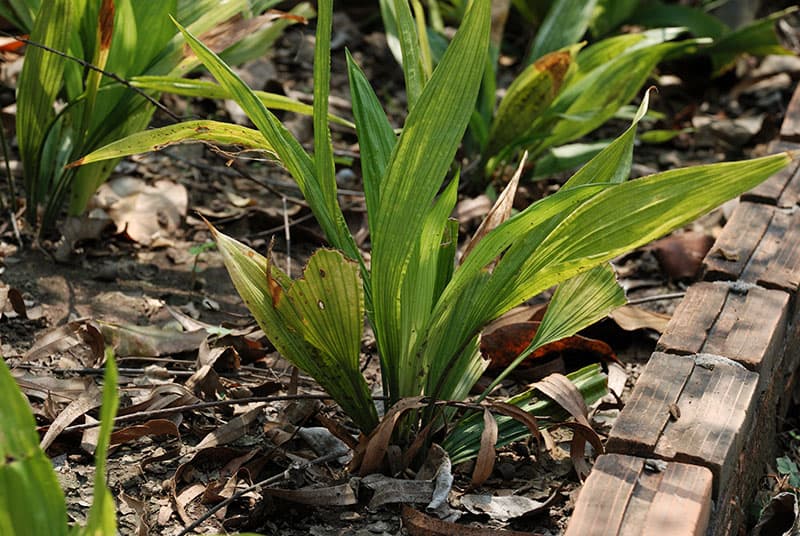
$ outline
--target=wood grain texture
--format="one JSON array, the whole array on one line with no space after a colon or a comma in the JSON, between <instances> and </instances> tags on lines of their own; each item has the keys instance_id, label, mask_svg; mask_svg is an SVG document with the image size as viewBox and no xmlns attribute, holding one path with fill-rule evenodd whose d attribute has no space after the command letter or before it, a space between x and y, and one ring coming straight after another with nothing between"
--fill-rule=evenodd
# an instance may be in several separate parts
<instances>
[{"instance_id":1,"label":"wood grain texture","mask_svg":"<svg viewBox=\"0 0 800 536\"><path fill-rule=\"evenodd\" d=\"M695 365L693 358L655 352L637 381L629 401L621 412L610 433L606 447L607 451L635 455L652 455L670 417L670 405L677 403L680 395Z\"/></svg>"},{"instance_id":2,"label":"wood grain texture","mask_svg":"<svg viewBox=\"0 0 800 536\"><path fill-rule=\"evenodd\" d=\"M796 293L800 284L800 211L789 211L777 210L773 216L766 234L760 240L750 261L741 274L741 281L758 284L767 288L777 289L792 293Z\"/></svg>"},{"instance_id":3,"label":"wood grain texture","mask_svg":"<svg viewBox=\"0 0 800 536\"><path fill-rule=\"evenodd\" d=\"M652 354L650 361L633 390L630 401L622 411L611 431L607 444L607 452L653 457L702 465L710 469L715 476L714 496L732 475L741 447L744 433L752 421L757 394L759 375L728 359L702 354L693 357L657 353Z\"/></svg>"},{"instance_id":4,"label":"wood grain texture","mask_svg":"<svg viewBox=\"0 0 800 536\"><path fill-rule=\"evenodd\" d=\"M733 362L719 360L715 362L699 363L694 367L677 402L680 413L680 419L668 421L653 453L660 458L701 464L709 468L714 475L714 491L715 497L721 487L726 486L736 466L746 430L753 418L755 410L758 375Z\"/></svg>"},{"instance_id":5,"label":"wood grain texture","mask_svg":"<svg viewBox=\"0 0 800 536\"><path fill-rule=\"evenodd\" d=\"M767 380L781 354L788 320L789 296L786 292L752 287L744 293L729 291L724 305L702 348L703 352L723 356L738 362L751 370L764 373Z\"/></svg>"},{"instance_id":6,"label":"wood grain texture","mask_svg":"<svg viewBox=\"0 0 800 536\"><path fill-rule=\"evenodd\" d=\"M766 232L775 212L775 208L765 205L756 203L742 202L737 207L722 232L704 260L704 279L709 281L720 280L735 280L740 277Z\"/></svg>"},{"instance_id":7,"label":"wood grain texture","mask_svg":"<svg viewBox=\"0 0 800 536\"><path fill-rule=\"evenodd\" d=\"M725 303L728 292L728 285L719 283L701 282L690 286L681 302L677 307L665 330L659 339L656 347L657 351L686 355L702 352L707 339L708 334L713 327Z\"/></svg>"},{"instance_id":8,"label":"wood grain texture","mask_svg":"<svg viewBox=\"0 0 800 536\"><path fill-rule=\"evenodd\" d=\"M791 163L786 167L748 192L744 193L741 197L742 201L775 205L781 208L786 208L796 205L800 200L800 159ZM777 140L770 143L767 151L772 154L793 150L800 150L800 144Z\"/></svg>"},{"instance_id":9,"label":"wood grain texture","mask_svg":"<svg viewBox=\"0 0 800 536\"><path fill-rule=\"evenodd\" d=\"M706 468L674 462L668 463L664 471L653 471L648 468L645 459L617 454L608 454L599 457L578 498L575 509L566 532L566 536L593 536L597 535L644 536L650 534L673 536L699 536L705 534L708 525L711 507L712 474Z\"/></svg>"}]
</instances>

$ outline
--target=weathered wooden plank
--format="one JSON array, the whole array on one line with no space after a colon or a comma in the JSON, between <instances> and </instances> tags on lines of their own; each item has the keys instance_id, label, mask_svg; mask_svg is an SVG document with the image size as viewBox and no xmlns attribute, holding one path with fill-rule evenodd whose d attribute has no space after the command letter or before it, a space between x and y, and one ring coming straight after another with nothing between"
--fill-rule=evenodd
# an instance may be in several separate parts
<instances>
[{"instance_id":1,"label":"weathered wooden plank","mask_svg":"<svg viewBox=\"0 0 800 536\"><path fill-rule=\"evenodd\" d=\"M721 283L700 282L690 286L683 299L676 309L665 330L660 337L656 347L657 351L687 355L702 352L708 335L719 315L725 303L728 292L728 285Z\"/></svg>"},{"instance_id":2,"label":"weathered wooden plank","mask_svg":"<svg viewBox=\"0 0 800 536\"><path fill-rule=\"evenodd\" d=\"M786 208L796 205L800 199L800 160L793 162L776 174L741 196L741 200L778 206L782 208ZM800 150L800 144L777 140L770 143L768 153L777 153L792 150Z\"/></svg>"},{"instance_id":3,"label":"weathered wooden plank","mask_svg":"<svg viewBox=\"0 0 800 536\"><path fill-rule=\"evenodd\" d=\"M762 238L766 233L775 211L773 207L755 203L743 202L737 206L722 232L704 260L704 271L706 280L736 280L740 276Z\"/></svg>"},{"instance_id":4,"label":"weathered wooden plank","mask_svg":"<svg viewBox=\"0 0 800 536\"><path fill-rule=\"evenodd\" d=\"M757 399L756 392L759 376L738 364L723 358L712 357L702 354L693 358L696 364L677 402L680 418L668 422L656 446L654 454L660 458L701 464L709 468L714 475L714 495L727 484L736 466L738 456L742 446L743 436L753 418Z\"/></svg>"},{"instance_id":5,"label":"weathered wooden plank","mask_svg":"<svg viewBox=\"0 0 800 536\"><path fill-rule=\"evenodd\" d=\"M653 354L643 372L638 379L629 401L621 412L611 431L606 447L608 451L633 455L651 455L668 421L671 417L670 410L672 405L678 402L680 394L694 367L694 358L677 356L657 352Z\"/></svg>"},{"instance_id":6,"label":"weathered wooden plank","mask_svg":"<svg viewBox=\"0 0 800 536\"><path fill-rule=\"evenodd\" d=\"M663 471L649 470L644 459L619 454L608 454L599 457L578 498L575 509L566 532L566 536L591 536L598 535L643 536L649 534L684 536L705 534L708 524L711 506L712 474L707 468L673 462L668 463Z\"/></svg>"},{"instance_id":7,"label":"weathered wooden plank","mask_svg":"<svg viewBox=\"0 0 800 536\"><path fill-rule=\"evenodd\" d=\"M723 356L733 360L754 371L764 373L766 380L781 355L788 319L789 295L783 291L768 290L757 287L751 287L741 292L733 290L729 291L726 302L719 315L702 348L702 352Z\"/></svg>"},{"instance_id":8,"label":"weathered wooden plank","mask_svg":"<svg viewBox=\"0 0 800 536\"><path fill-rule=\"evenodd\" d=\"M784 140L789 141L800 142L800 91L795 90L787 108L780 132L780 137Z\"/></svg>"},{"instance_id":9,"label":"weathered wooden plank","mask_svg":"<svg viewBox=\"0 0 800 536\"><path fill-rule=\"evenodd\" d=\"M800 210L792 211L777 210L773 216L767 231L756 247L751 260L745 268L741 275L741 281L755 283L768 288L783 290L794 294L800 285Z\"/></svg>"},{"instance_id":10,"label":"weathered wooden plank","mask_svg":"<svg viewBox=\"0 0 800 536\"><path fill-rule=\"evenodd\" d=\"M617 455L603 455L598 457L581 491L564 536L618 535L631 496L644 464L644 459Z\"/></svg>"},{"instance_id":11,"label":"weathered wooden plank","mask_svg":"<svg viewBox=\"0 0 800 536\"><path fill-rule=\"evenodd\" d=\"M622 411L611 431L607 444L607 452L653 457L702 465L711 469L715 476L715 495L731 476L742 442L742 433L752 421L759 375L730 360L706 354L691 356L671 355L655 352L631 394L631 400Z\"/></svg>"}]
</instances>

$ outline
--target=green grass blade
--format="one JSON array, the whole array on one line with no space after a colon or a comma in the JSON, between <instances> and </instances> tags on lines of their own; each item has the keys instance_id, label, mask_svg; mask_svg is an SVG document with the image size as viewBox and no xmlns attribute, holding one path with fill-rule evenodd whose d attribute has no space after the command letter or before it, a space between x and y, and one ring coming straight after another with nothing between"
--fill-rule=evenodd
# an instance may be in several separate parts
<instances>
[{"instance_id":1,"label":"green grass blade","mask_svg":"<svg viewBox=\"0 0 800 536\"><path fill-rule=\"evenodd\" d=\"M187 30L175 22L192 49L210 72L242 108L271 145L282 163L293 176L324 232L333 245L347 253L353 259L359 258L360 254L356 245L343 223L344 220L338 205L332 214L323 189L316 178L314 162L304 150L300 144L266 107L248 86L215 54L198 40Z\"/></svg>"},{"instance_id":2,"label":"green grass blade","mask_svg":"<svg viewBox=\"0 0 800 536\"><path fill-rule=\"evenodd\" d=\"M556 0L551 6L537 33L527 60L528 65L548 53L555 51L578 42L586 32L593 14L596 0Z\"/></svg>"},{"instance_id":3,"label":"green grass blade","mask_svg":"<svg viewBox=\"0 0 800 536\"><path fill-rule=\"evenodd\" d=\"M55 117L53 106L57 95L63 84L63 76L65 59L38 47L32 47L28 49L20 76L17 91L17 132L19 149L24 168L27 197L28 217L31 222L35 221L38 206L48 193L50 185L44 182L47 179L39 174L42 149L49 128ZM71 11L68 0L54 0L42 6L38 12L31 36L31 40L59 51L67 50L71 33Z\"/></svg>"},{"instance_id":4,"label":"green grass blade","mask_svg":"<svg viewBox=\"0 0 800 536\"><path fill-rule=\"evenodd\" d=\"M380 182L385 173L386 168L397 140L391 125L366 77L348 51L346 51L352 104L358 137L364 190L368 214L374 214L379 210L380 198ZM369 224L372 232L373 218L369 217Z\"/></svg>"},{"instance_id":5,"label":"green grass blade","mask_svg":"<svg viewBox=\"0 0 800 536\"><path fill-rule=\"evenodd\" d=\"M106 350L106 357L100 430L95 455L95 468L93 502L87 517L87 524L80 534L88 536L102 536L116 533L116 513L113 499L106 483L106 463L111 434L119 402L117 391L117 369L112 350L109 346Z\"/></svg>"},{"instance_id":6,"label":"green grass blade","mask_svg":"<svg viewBox=\"0 0 800 536\"><path fill-rule=\"evenodd\" d=\"M67 533L67 513L63 494L50 461L39 447L39 440L34 419L27 400L18 388L3 359L0 357L0 451L0 534L35 534L61 536Z\"/></svg>"},{"instance_id":7,"label":"green grass blade","mask_svg":"<svg viewBox=\"0 0 800 536\"><path fill-rule=\"evenodd\" d=\"M230 93L217 83L205 80L184 78L172 76L133 76L129 81L133 86L141 89L152 90L163 93L170 93L183 96L208 98L213 99L231 99ZM271 110L282 110L310 116L313 115L313 106L301 102L283 95L262 91L254 91L255 95L261 100L265 107ZM328 121L354 129L355 125L351 122L334 114L328 114Z\"/></svg>"},{"instance_id":8,"label":"green grass blade","mask_svg":"<svg viewBox=\"0 0 800 536\"><path fill-rule=\"evenodd\" d=\"M333 215L339 213L332 143L327 119L330 87L330 47L332 27L332 0L318 0L318 16L316 38L314 50L314 70L313 74L314 84L314 102L313 125L315 176L326 205L326 212Z\"/></svg>"},{"instance_id":9,"label":"green grass blade","mask_svg":"<svg viewBox=\"0 0 800 536\"><path fill-rule=\"evenodd\" d=\"M272 150L260 131L234 124L207 120L198 120L179 123L159 128L138 132L100 148L70 164L71 167L153 151L159 151L170 145L187 142L206 142L216 145L235 145L250 149L256 149L272 153Z\"/></svg>"},{"instance_id":10,"label":"green grass blade","mask_svg":"<svg viewBox=\"0 0 800 536\"><path fill-rule=\"evenodd\" d=\"M394 0L394 13L397 26L397 33L401 49L403 67L406 89L407 101L409 110L413 108L419 97L425 84L425 76L422 67L420 45L413 17L407 0Z\"/></svg>"}]
</instances>

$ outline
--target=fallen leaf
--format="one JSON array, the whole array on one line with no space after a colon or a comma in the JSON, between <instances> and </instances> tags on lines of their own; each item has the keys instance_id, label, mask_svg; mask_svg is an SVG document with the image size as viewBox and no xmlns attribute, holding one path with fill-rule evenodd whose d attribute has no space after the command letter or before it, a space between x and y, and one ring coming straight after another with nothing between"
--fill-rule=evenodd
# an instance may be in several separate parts
<instances>
[{"instance_id":1,"label":"fallen leaf","mask_svg":"<svg viewBox=\"0 0 800 536\"><path fill-rule=\"evenodd\" d=\"M410 536L532 536L532 533L492 528L479 528L440 520L422 513L409 506L404 505L401 514L403 526Z\"/></svg>"},{"instance_id":2,"label":"fallen leaf","mask_svg":"<svg viewBox=\"0 0 800 536\"><path fill-rule=\"evenodd\" d=\"M596 455L604 454L604 448L601 440L597 433L589 425L585 425L579 422L565 422L558 425L569 428L573 431L573 437L570 446L570 457L579 479L583 482L588 475L591 469L585 458L585 443L590 443L594 449Z\"/></svg>"},{"instance_id":3,"label":"fallen leaf","mask_svg":"<svg viewBox=\"0 0 800 536\"><path fill-rule=\"evenodd\" d=\"M121 325L108 322L99 322L101 331L109 345L113 346L115 353L118 357L134 356L139 357L159 357L197 350L206 338L207 334L205 330L186 332L164 329L154 326Z\"/></svg>"},{"instance_id":4,"label":"fallen leaf","mask_svg":"<svg viewBox=\"0 0 800 536\"><path fill-rule=\"evenodd\" d=\"M371 509L378 509L381 505L403 503L422 503L429 504L433 495L435 484L433 480L413 480L393 478L377 473L373 473L361 479L360 485L370 490L373 494L368 506Z\"/></svg>"},{"instance_id":5,"label":"fallen leaf","mask_svg":"<svg viewBox=\"0 0 800 536\"><path fill-rule=\"evenodd\" d=\"M115 224L118 233L125 233L130 239L147 246L154 247L171 245L169 238L178 227L188 208L188 193L183 185L167 180L161 180L150 186L141 179L129 177L119 177L103 183L95 195L96 205L104 209Z\"/></svg>"},{"instance_id":6,"label":"fallen leaf","mask_svg":"<svg viewBox=\"0 0 800 536\"><path fill-rule=\"evenodd\" d=\"M23 357L22 362L34 361L44 357L50 358L54 353L72 351L81 354L83 364L89 368L100 363L103 357L105 342L100 330L90 321L84 319L70 322L46 333L38 339Z\"/></svg>"},{"instance_id":7,"label":"fallen leaf","mask_svg":"<svg viewBox=\"0 0 800 536\"><path fill-rule=\"evenodd\" d=\"M134 512L136 523L135 532L136 536L147 536L150 532L150 528L146 521L147 517L147 502L126 494L125 492L121 492L119 498L124 504Z\"/></svg>"},{"instance_id":8,"label":"fallen leaf","mask_svg":"<svg viewBox=\"0 0 800 536\"><path fill-rule=\"evenodd\" d=\"M294 490L288 489L266 488L261 491L267 495L302 504L316 506L348 506L358 504L358 499L353 488L348 482L337 486L328 487L304 488Z\"/></svg>"},{"instance_id":9,"label":"fallen leaf","mask_svg":"<svg viewBox=\"0 0 800 536\"><path fill-rule=\"evenodd\" d=\"M367 439L362 458L360 460L360 474L363 476L378 471L381 466L389 445L394 429L399 418L407 411L421 408L425 406L424 397L413 397L403 399L393 405ZM361 457L354 454L354 462Z\"/></svg>"},{"instance_id":10,"label":"fallen leaf","mask_svg":"<svg viewBox=\"0 0 800 536\"><path fill-rule=\"evenodd\" d=\"M93 382L87 384L87 388L78 399L70 403L58 416L50 425L41 441L40 446L42 450L46 450L64 429L77 419L89 411L96 408L100 407L102 400L102 393Z\"/></svg>"},{"instance_id":11,"label":"fallen leaf","mask_svg":"<svg viewBox=\"0 0 800 536\"><path fill-rule=\"evenodd\" d=\"M487 515L492 519L501 522L506 522L512 519L540 512L549 506L556 495L555 493L545 501L537 501L524 496L516 495L498 496L467 494L460 498L461 505L469 512L476 515Z\"/></svg>"},{"instance_id":12,"label":"fallen leaf","mask_svg":"<svg viewBox=\"0 0 800 536\"><path fill-rule=\"evenodd\" d=\"M581 336L575 335L545 345L537 349L516 368L515 373L529 379L535 379L544 377L553 372L568 372L589 364L599 362L617 362L616 355L609 345L602 341ZM529 346L535 335L540 323L531 321L503 325L491 332L483 335L480 347L482 355L491 361L487 370L492 371L504 369L521 353Z\"/></svg>"},{"instance_id":13,"label":"fallen leaf","mask_svg":"<svg viewBox=\"0 0 800 536\"><path fill-rule=\"evenodd\" d=\"M622 329L628 331L634 331L642 329L651 329L659 333L663 333L671 317L665 314L659 313L634 305L624 305L609 313L609 317Z\"/></svg>"},{"instance_id":14,"label":"fallen leaf","mask_svg":"<svg viewBox=\"0 0 800 536\"><path fill-rule=\"evenodd\" d=\"M798 520L798 499L796 494L792 492L783 492L774 496L763 510L762 510L759 521L753 530L753 536L789 536L796 533L795 530L800 524Z\"/></svg>"},{"instance_id":15,"label":"fallen leaf","mask_svg":"<svg viewBox=\"0 0 800 536\"><path fill-rule=\"evenodd\" d=\"M249 427L263 412L264 406L260 405L239 416L235 417L228 422L207 435L195 446L195 450L201 450L220 445L224 445L240 438L248 431Z\"/></svg>"},{"instance_id":16,"label":"fallen leaf","mask_svg":"<svg viewBox=\"0 0 800 536\"><path fill-rule=\"evenodd\" d=\"M117 445L129 442L144 437L166 435L172 436L180 438L180 434L177 426L173 421L166 419L152 419L142 424L130 426L113 432L110 439L110 445Z\"/></svg>"},{"instance_id":17,"label":"fallen leaf","mask_svg":"<svg viewBox=\"0 0 800 536\"><path fill-rule=\"evenodd\" d=\"M495 446L498 436L498 426L494 417L489 408L484 408L483 417L483 421L484 425L480 440L480 445L473 472L471 482L471 487L476 488L482 485L491 475L494 465L496 453Z\"/></svg>"},{"instance_id":18,"label":"fallen leaf","mask_svg":"<svg viewBox=\"0 0 800 536\"><path fill-rule=\"evenodd\" d=\"M702 261L714 243L714 238L701 232L685 232L670 235L655 242L648 246L653 252L664 272L669 278L674 280L695 278L702 267Z\"/></svg>"}]
</instances>

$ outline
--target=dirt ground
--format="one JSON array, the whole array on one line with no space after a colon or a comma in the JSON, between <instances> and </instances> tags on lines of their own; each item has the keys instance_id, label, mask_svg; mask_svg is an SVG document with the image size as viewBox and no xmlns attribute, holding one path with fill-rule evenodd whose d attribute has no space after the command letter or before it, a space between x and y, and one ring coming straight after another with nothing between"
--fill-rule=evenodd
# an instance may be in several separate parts
<instances>
[{"instance_id":1,"label":"dirt ground","mask_svg":"<svg viewBox=\"0 0 800 536\"><path fill-rule=\"evenodd\" d=\"M96 215L108 209L106 195L157 200L112 215L129 226L116 227L110 220L94 238L82 238L94 222L76 221L59 227L71 240L53 232L34 245L30 231L0 220L0 284L20 291L27 315L0 311L0 350L29 398L43 434L69 403L85 395L88 406L68 422L47 448L67 497L70 519L83 523L91 501L93 466L91 434L81 427L97 415L88 387L100 383L97 332L117 349L121 406L151 413L151 417L121 423L109 460L108 483L117 502L120 534L181 534L185 526L231 495L267 478L276 490L320 489L316 497L299 499L298 494L251 490L208 518L196 530L205 533L245 531L291 535L403 535L399 504L369 508L369 493L358 493L359 503L344 505L332 488L365 485L347 472L344 460L325 458L331 447L310 436L334 422L353 433L343 414L327 401L293 395L322 395L318 386L279 357L253 323L229 279L201 215L224 232L263 252L274 235L276 260L297 276L310 254L324 239L285 173L260 159L234 159L202 145L187 145L128 159L118 166L111 184L95 201ZM662 66L653 107L667 118L647 123L644 128L694 127L666 144L637 146L633 173L638 176L673 167L766 154L800 74L800 59L744 59L740 71L699 87L693 83L693 63ZM569 437L555 433L557 450L539 455L527 444L503 449L493 474L480 491L498 496L519 495L543 504L529 514L510 520L470 513L458 501L468 488L471 467L455 467L454 507L463 522L492 531L500 527L548 536L563 532L580 486L568 454ZM615 260L619 278L632 299L680 294L695 273L685 260L702 257L732 208L726 205L667 241ZM402 124L402 82L377 21L356 10L337 14L332 84L334 113L349 116L343 45L349 47L374 83L396 125ZM309 100L314 25L288 30L270 56L242 68L249 84ZM624 365L625 394L630 389L659 336L653 320L645 328L628 332L609 320L586 333L609 344ZM342 199L350 226L357 231L366 225L356 162L338 167ZM164 98L171 108L200 115L208 112L242 121L234 105ZM482 216L480 191L463 195L462 238L475 230ZM209 401L288 395L286 400L258 401L160 413L164 408ZM524 205L557 187L558 178L524 185L516 202ZM357 154L354 134L338 127L333 131L337 155L347 158ZM609 430L618 408L594 408L592 422L601 436ZM282 117L301 140L311 141L311 120L285 113ZM364 366L368 379L380 386L372 341L364 341ZM643 303L649 311L668 316L677 301L672 297ZM614 137L626 127L626 120L614 120L592 137ZM797 459L797 438L784 431L788 456ZM518 379L505 387L512 392L525 380ZM130 234L142 227L144 233L137 242ZM761 67L764 73L755 79L748 74Z\"/></svg>"}]
</instances>

